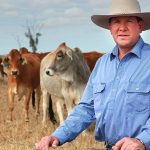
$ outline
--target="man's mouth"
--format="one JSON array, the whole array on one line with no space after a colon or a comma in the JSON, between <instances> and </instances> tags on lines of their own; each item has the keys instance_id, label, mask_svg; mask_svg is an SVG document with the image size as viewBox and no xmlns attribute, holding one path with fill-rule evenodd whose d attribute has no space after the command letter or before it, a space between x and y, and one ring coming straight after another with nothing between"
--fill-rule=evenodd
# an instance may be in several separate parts
<instances>
[{"instance_id":1,"label":"man's mouth","mask_svg":"<svg viewBox=\"0 0 150 150\"><path fill-rule=\"evenodd\" d=\"M119 34L121 35L117 35L120 37L127 37L129 35Z\"/></svg>"}]
</instances>

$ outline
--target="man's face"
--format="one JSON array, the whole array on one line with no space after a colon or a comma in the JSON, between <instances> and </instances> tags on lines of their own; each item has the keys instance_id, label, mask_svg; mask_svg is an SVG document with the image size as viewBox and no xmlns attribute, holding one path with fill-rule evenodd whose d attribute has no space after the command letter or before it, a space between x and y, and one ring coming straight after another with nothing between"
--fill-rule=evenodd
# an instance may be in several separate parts
<instances>
[{"instance_id":1,"label":"man's face","mask_svg":"<svg viewBox=\"0 0 150 150\"><path fill-rule=\"evenodd\" d=\"M130 17L124 16L122 17L116 17L112 18L110 23L109 26L110 31L113 37L115 42L117 43L119 47L123 49L130 50L135 44L139 38L139 35L142 31L144 24L143 20L138 22L136 18L137 17Z\"/></svg>"}]
</instances>

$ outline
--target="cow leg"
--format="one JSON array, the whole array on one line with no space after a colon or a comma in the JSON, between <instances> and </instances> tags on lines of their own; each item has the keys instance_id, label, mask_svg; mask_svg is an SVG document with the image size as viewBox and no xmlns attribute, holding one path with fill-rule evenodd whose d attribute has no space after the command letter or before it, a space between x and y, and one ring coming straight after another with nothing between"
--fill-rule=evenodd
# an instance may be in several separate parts
<instances>
[{"instance_id":1,"label":"cow leg","mask_svg":"<svg viewBox=\"0 0 150 150\"><path fill-rule=\"evenodd\" d=\"M34 110L35 108L35 91L33 89L32 94L32 106Z\"/></svg>"},{"instance_id":2,"label":"cow leg","mask_svg":"<svg viewBox=\"0 0 150 150\"><path fill-rule=\"evenodd\" d=\"M4 79L4 75L2 71L1 70L1 75Z\"/></svg>"},{"instance_id":3,"label":"cow leg","mask_svg":"<svg viewBox=\"0 0 150 150\"><path fill-rule=\"evenodd\" d=\"M55 124L57 123L53 109L53 107L51 95L49 95L49 110L48 108L49 114L50 119L54 125Z\"/></svg>"},{"instance_id":4,"label":"cow leg","mask_svg":"<svg viewBox=\"0 0 150 150\"><path fill-rule=\"evenodd\" d=\"M64 108L64 100L60 98L57 97L55 98L56 102L56 107L59 118L60 124L64 121L64 110L63 112Z\"/></svg>"},{"instance_id":5,"label":"cow leg","mask_svg":"<svg viewBox=\"0 0 150 150\"><path fill-rule=\"evenodd\" d=\"M42 121L43 125L46 125L47 118L48 110L49 96L48 92L45 90L42 91L43 107L43 120Z\"/></svg>"},{"instance_id":6,"label":"cow leg","mask_svg":"<svg viewBox=\"0 0 150 150\"><path fill-rule=\"evenodd\" d=\"M40 86L35 90L36 94L37 103L36 106L36 115L39 115L40 113L40 103L41 95L41 91Z\"/></svg>"},{"instance_id":7,"label":"cow leg","mask_svg":"<svg viewBox=\"0 0 150 150\"><path fill-rule=\"evenodd\" d=\"M14 95L15 97L14 92L13 94L11 88L9 88L8 93L8 103L9 107L8 111L9 117L8 119L11 121L13 120L12 117L13 119L12 115L13 109L14 111Z\"/></svg>"},{"instance_id":8,"label":"cow leg","mask_svg":"<svg viewBox=\"0 0 150 150\"><path fill-rule=\"evenodd\" d=\"M29 104L32 92L32 90L30 89L28 89L26 94L25 97L25 121L28 122L29 120Z\"/></svg>"},{"instance_id":9,"label":"cow leg","mask_svg":"<svg viewBox=\"0 0 150 150\"><path fill-rule=\"evenodd\" d=\"M68 99L68 96L65 100L65 102L68 114L70 113L73 107L73 101L70 97L70 99Z\"/></svg>"},{"instance_id":10,"label":"cow leg","mask_svg":"<svg viewBox=\"0 0 150 150\"><path fill-rule=\"evenodd\" d=\"M62 88L62 93L64 97L65 101L66 108L68 113L69 114L73 107L73 97L70 96L74 95L73 91L74 90L68 87L68 83L64 83L64 88Z\"/></svg>"}]
</instances>

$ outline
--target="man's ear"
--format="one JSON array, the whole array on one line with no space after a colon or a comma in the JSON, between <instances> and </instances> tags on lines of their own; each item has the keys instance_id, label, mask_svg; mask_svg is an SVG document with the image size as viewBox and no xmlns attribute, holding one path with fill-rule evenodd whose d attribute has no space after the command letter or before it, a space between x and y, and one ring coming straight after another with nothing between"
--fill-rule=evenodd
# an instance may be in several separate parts
<instances>
[{"instance_id":1,"label":"man's ear","mask_svg":"<svg viewBox=\"0 0 150 150\"><path fill-rule=\"evenodd\" d=\"M108 26L108 28L111 34L112 34L111 30L112 28L111 23L109 23Z\"/></svg>"},{"instance_id":2,"label":"man's ear","mask_svg":"<svg viewBox=\"0 0 150 150\"><path fill-rule=\"evenodd\" d=\"M143 20L142 20L137 23L139 23L140 33L143 31L144 27L144 25L145 25Z\"/></svg>"}]
</instances>

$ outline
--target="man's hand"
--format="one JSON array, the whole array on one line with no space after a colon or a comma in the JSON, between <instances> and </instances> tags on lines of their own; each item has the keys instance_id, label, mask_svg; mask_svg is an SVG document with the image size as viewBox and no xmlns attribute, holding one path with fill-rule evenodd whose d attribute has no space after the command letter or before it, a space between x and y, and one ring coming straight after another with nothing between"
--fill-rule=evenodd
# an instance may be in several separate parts
<instances>
[{"instance_id":1,"label":"man's hand","mask_svg":"<svg viewBox=\"0 0 150 150\"><path fill-rule=\"evenodd\" d=\"M138 140L134 138L124 137L126 138L124 138L120 140L114 145L112 149L115 150L145 150L145 145L141 142Z\"/></svg>"},{"instance_id":2,"label":"man's hand","mask_svg":"<svg viewBox=\"0 0 150 150\"><path fill-rule=\"evenodd\" d=\"M36 150L47 150L50 148L48 147L56 148L59 144L59 142L57 138L53 136L46 136L42 138L39 142L35 144L36 148Z\"/></svg>"}]
</instances>

